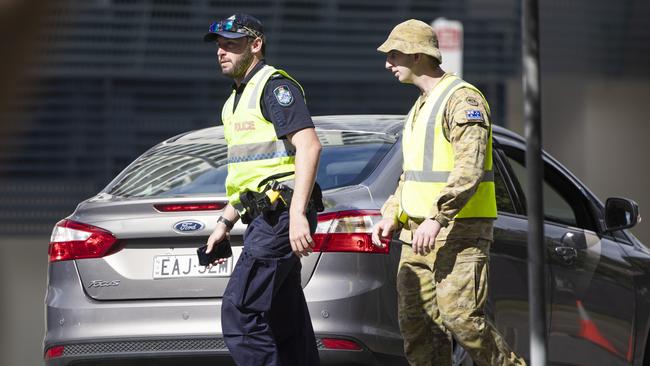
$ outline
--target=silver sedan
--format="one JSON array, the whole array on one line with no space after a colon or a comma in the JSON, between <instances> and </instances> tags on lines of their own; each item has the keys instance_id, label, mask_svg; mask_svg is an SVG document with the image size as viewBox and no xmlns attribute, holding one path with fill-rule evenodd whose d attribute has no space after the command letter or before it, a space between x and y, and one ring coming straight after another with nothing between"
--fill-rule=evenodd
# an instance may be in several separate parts
<instances>
[{"instance_id":1,"label":"silver sedan","mask_svg":"<svg viewBox=\"0 0 650 366\"><path fill-rule=\"evenodd\" d=\"M221 335L220 305L224 289L241 249L244 226L238 223L232 231L233 257L208 271L197 263L196 248L204 244L226 202L224 183L227 172L227 146L220 126L178 135L155 146L134 161L100 193L80 203L74 212L54 227L49 250L49 273L45 307L47 320L44 347L45 365L172 365L182 363L224 365L233 364ZM323 365L406 365L397 320L395 279L401 248L397 240L381 248L371 244L371 228L380 218L379 208L395 189L402 169L401 140L402 116L357 116L314 117L323 150L317 179L324 191L325 212L319 215L315 252L302 260L302 281ZM614 198L604 205L565 168L545 154L545 229L547 252L549 365L643 365L650 324L649 268L650 252L626 230L637 222L638 209L632 201ZM491 253L490 292L487 311L512 348L528 358L528 316L524 141L505 129L494 127L495 177L499 214ZM461 347L455 347L455 364L472 364Z\"/></svg>"}]
</instances>

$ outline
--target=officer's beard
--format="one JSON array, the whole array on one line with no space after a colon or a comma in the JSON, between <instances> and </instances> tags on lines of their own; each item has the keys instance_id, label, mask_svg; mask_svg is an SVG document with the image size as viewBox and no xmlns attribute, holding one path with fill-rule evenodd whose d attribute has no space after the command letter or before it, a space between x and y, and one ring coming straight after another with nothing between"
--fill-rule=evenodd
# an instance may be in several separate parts
<instances>
[{"instance_id":1,"label":"officer's beard","mask_svg":"<svg viewBox=\"0 0 650 366\"><path fill-rule=\"evenodd\" d=\"M252 51L248 47L245 52L242 54L241 58L238 63L233 65L233 70L232 75L229 75L234 79L240 80L244 78L254 58Z\"/></svg>"}]
</instances>

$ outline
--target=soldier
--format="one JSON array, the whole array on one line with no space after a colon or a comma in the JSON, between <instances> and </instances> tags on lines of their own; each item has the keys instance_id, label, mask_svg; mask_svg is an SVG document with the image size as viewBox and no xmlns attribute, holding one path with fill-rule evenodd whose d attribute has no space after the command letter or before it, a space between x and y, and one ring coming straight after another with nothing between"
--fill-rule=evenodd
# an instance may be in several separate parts
<instances>
[{"instance_id":1,"label":"soldier","mask_svg":"<svg viewBox=\"0 0 650 366\"><path fill-rule=\"evenodd\" d=\"M442 60L436 35L430 25L418 20L408 20L396 26L378 50L387 54L385 67L401 82L416 85L421 93L406 118L403 133L404 170L396 191L382 207L383 218L373 229L373 243L380 245L379 236L387 237L395 230L401 229L400 238L403 243L397 279L399 324L404 340L405 354L411 365L452 365L452 335L468 352L477 365L525 365L524 360L513 353L493 325L487 321L483 309L487 295L488 254L492 239L493 221L497 215L493 174L491 126L488 105L479 89L452 74L446 73L439 67Z\"/></svg>"},{"instance_id":2,"label":"soldier","mask_svg":"<svg viewBox=\"0 0 650 366\"><path fill-rule=\"evenodd\" d=\"M228 171L226 186L229 202L207 242L209 253L226 238L237 219L249 224L244 235L244 247L227 286L222 303L221 321L224 339L237 365L263 366L272 365L319 365L319 357L311 321L301 285L300 256L308 255L313 245L311 234L315 231L317 210L322 210L319 187L314 185L321 147L305 102L302 87L285 72L265 64L263 57L266 42L261 21L247 14L236 14L211 25L203 40L217 43L217 59L223 73L234 80L230 97L223 106L222 115L225 137L228 144Z\"/></svg>"}]
</instances>

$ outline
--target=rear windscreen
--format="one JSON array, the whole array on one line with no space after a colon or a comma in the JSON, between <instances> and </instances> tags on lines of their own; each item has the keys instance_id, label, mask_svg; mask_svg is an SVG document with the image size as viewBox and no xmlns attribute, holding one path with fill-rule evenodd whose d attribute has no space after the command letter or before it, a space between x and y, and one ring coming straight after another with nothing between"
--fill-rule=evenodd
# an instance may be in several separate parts
<instances>
[{"instance_id":1,"label":"rear windscreen","mask_svg":"<svg viewBox=\"0 0 650 366\"><path fill-rule=\"evenodd\" d=\"M159 197L183 195L202 195L225 194L225 180L227 173L227 146L222 138L210 143L198 143L178 142L157 146L139 158L108 187L106 192L112 195L124 197ZM317 177L317 181L323 189L328 189L358 184L364 180L377 166L396 140L396 136L373 133L346 131L325 131L317 130L318 136L323 146Z\"/></svg>"}]
</instances>

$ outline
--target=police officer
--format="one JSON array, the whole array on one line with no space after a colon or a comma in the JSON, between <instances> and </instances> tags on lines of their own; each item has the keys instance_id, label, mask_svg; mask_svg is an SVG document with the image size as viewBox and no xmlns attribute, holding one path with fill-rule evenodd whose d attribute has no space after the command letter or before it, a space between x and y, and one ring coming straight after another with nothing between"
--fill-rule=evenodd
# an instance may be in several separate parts
<instances>
[{"instance_id":1,"label":"police officer","mask_svg":"<svg viewBox=\"0 0 650 366\"><path fill-rule=\"evenodd\" d=\"M217 60L223 73L234 80L231 95L223 107L222 118L228 149L228 172L226 187L229 202L207 242L209 253L227 237L235 222L240 219L249 224L244 235L244 247L224 293L221 316L224 339L237 365L320 365L313 330L300 279L300 256L308 255L313 245L311 234L315 231L317 199L312 197L321 148L299 83L285 72L264 63L265 38L262 23L250 14L235 14L229 18L213 23L203 40L217 43Z\"/></svg>"},{"instance_id":2,"label":"police officer","mask_svg":"<svg viewBox=\"0 0 650 366\"><path fill-rule=\"evenodd\" d=\"M439 67L442 60L436 35L430 25L418 20L408 20L396 26L378 50L387 54L385 67L402 83L415 84L421 93L407 116L403 132L403 173L396 191L382 207L383 218L373 229L373 242L380 246L379 236L389 236L395 230L401 229L400 239L403 243L397 281L398 299L398 318L406 356L411 365L452 365L451 335L464 347L477 365L525 365L524 360L515 355L485 316L483 309L486 300L489 247L493 239L493 221L497 215L493 174L491 126L488 105L479 89L452 74L446 73Z\"/></svg>"}]
</instances>

